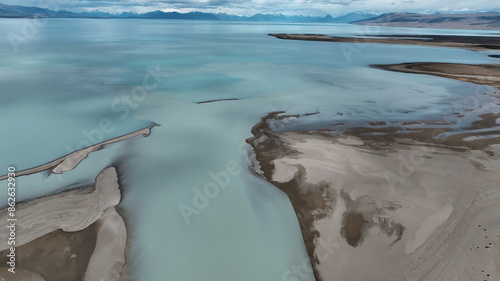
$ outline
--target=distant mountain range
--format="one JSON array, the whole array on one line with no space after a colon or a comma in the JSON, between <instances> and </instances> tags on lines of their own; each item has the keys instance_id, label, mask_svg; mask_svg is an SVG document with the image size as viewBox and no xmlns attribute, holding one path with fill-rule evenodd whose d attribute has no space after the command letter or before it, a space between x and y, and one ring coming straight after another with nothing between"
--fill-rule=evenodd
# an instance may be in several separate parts
<instances>
[{"instance_id":1,"label":"distant mountain range","mask_svg":"<svg viewBox=\"0 0 500 281\"><path fill-rule=\"evenodd\" d=\"M324 17L314 16L290 16L279 14L256 14L252 16L241 16L222 13L212 13L196 12L184 13L172 12L154 11L142 14L130 12L126 12L119 14L114 14L97 11L77 13L63 10L57 11L35 7L29 7L0 4L0 18L93 18L118 18L141 19L174 19L197 20L213 20L236 21L269 22L287 22L310 23L347 23L372 18L378 16L378 14L366 13L356 12L358 13L352 13L338 17L332 17L330 14Z\"/></svg>"},{"instance_id":2,"label":"distant mountain range","mask_svg":"<svg viewBox=\"0 0 500 281\"><path fill-rule=\"evenodd\" d=\"M500 29L500 13L495 12L479 13L465 13L445 14L439 13L429 14L407 13L392 13L380 14L357 12L335 17L328 15L324 17L314 16L291 16L280 14L256 14L252 16L241 16L223 13L215 13L193 12L186 13L155 11L140 14L132 12L126 12L119 14L114 14L98 11L77 13L63 10L57 11L35 7L29 7L0 4L0 18L112 18L143 19L173 19L196 20L229 21L268 22L324 23L351 23L363 25L372 25L402 27L445 28L474 29Z\"/></svg>"},{"instance_id":3,"label":"distant mountain range","mask_svg":"<svg viewBox=\"0 0 500 281\"><path fill-rule=\"evenodd\" d=\"M461 29L487 29L496 30L500 29L500 13L494 12L489 12L487 13L471 13L449 14L428 14L406 13L392 13L384 14L374 18L361 20L354 22L355 24L400 27L438 28Z\"/></svg>"}]
</instances>

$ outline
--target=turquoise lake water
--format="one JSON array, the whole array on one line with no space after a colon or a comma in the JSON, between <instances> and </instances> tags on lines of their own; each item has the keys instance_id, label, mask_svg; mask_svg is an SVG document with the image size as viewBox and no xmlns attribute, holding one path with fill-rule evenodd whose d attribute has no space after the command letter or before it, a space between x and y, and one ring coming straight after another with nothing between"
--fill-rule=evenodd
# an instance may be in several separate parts
<instances>
[{"instance_id":1,"label":"turquoise lake water","mask_svg":"<svg viewBox=\"0 0 500 281\"><path fill-rule=\"evenodd\" d=\"M77 149L154 124L159 124L148 138L139 137L107 146L104 150L92 154L73 171L60 175L33 174L18 179L18 200L27 200L91 184L101 169L111 165L118 165L124 192L121 207L129 219L131 249L128 257L130 280L222 281L247 280L271 281L282 280L288 271L308 259L295 214L285 194L255 175L248 167L248 147L244 140L251 136L250 130L267 113L280 110L290 114L320 113L287 124L276 129L330 128L332 124L344 122L351 126L380 121L391 122L449 119L444 113L460 112L466 115L463 119L450 119L453 128L458 130L477 119L481 109L469 113L461 102L472 93L493 92L492 88L436 77L388 72L369 68L370 64L428 61L471 63L495 63L488 53L446 48L373 44L352 44L279 40L266 33L319 33L344 36L371 34L489 34L484 31L360 27L349 25L315 24L277 24L147 20L52 19L33 23L26 19L0 19L0 131L0 168L7 172L7 167L13 165L20 170L43 164ZM217 99L235 99L239 100L200 104L196 102ZM479 103L486 105L491 101L487 95L480 95ZM0 194L0 206L6 206L6 194ZM198 195L206 189L212 192L209 197ZM314 280L310 273L304 280Z\"/></svg>"}]
</instances>

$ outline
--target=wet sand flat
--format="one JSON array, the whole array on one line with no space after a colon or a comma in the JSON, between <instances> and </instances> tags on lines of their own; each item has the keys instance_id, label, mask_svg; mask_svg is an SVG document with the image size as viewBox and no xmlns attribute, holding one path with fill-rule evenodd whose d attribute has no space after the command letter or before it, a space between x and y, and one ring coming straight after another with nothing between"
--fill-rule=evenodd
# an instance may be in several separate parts
<instances>
[{"instance_id":1,"label":"wet sand flat","mask_svg":"<svg viewBox=\"0 0 500 281\"><path fill-rule=\"evenodd\" d=\"M409 121L389 124L383 121L370 123L368 127L349 127L340 134L333 129L277 133L270 130L269 121L292 117L300 118L305 116L291 116L282 111L269 113L252 130L253 136L246 141L254 148L257 173L285 192L289 196L298 218L317 281L352 280L461 280L500 278L500 249L497 243L500 239L500 220L496 215L500 210L500 132L498 122L500 111L478 114L479 120L457 131L446 127L452 124L444 120ZM438 76L499 88L500 72L497 65L476 65L441 63L406 63L394 65L371 65L379 69Z\"/></svg>"},{"instance_id":2,"label":"wet sand flat","mask_svg":"<svg viewBox=\"0 0 500 281\"><path fill-rule=\"evenodd\" d=\"M17 260L20 268L16 268L16 274L14 275L5 268L0 270L0 276L9 280L18 275L18 271L21 269L40 275L44 280L62 281L75 280L82 280L95 247L97 234L96 233L95 224L76 232L65 232L61 230L57 230L43 236L16 248ZM0 262L6 265L8 250L5 250L0 253Z\"/></svg>"},{"instance_id":3,"label":"wet sand flat","mask_svg":"<svg viewBox=\"0 0 500 281\"><path fill-rule=\"evenodd\" d=\"M258 128L265 137L263 142L254 142L257 161L266 179L282 190L288 195L297 214L309 254L313 264L317 280L446 280L466 280L465 276L481 276L483 270L492 276L499 276L500 253L495 243L500 237L496 230L500 225L500 221L493 215L500 210L499 176L497 172L500 168L500 145L494 144L477 149L460 147L456 150L452 143L445 145L400 138L396 134L391 144L371 139L367 136L360 138L352 134L330 135L320 131L273 133L263 124ZM486 226L487 235L475 235L478 225ZM436 265L447 269L442 272L434 269Z\"/></svg>"}]
</instances>

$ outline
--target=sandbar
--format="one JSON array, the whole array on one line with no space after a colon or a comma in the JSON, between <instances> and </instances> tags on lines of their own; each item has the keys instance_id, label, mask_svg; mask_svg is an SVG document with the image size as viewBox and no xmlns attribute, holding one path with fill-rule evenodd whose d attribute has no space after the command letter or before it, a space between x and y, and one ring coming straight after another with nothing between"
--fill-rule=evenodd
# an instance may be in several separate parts
<instances>
[{"instance_id":1,"label":"sandbar","mask_svg":"<svg viewBox=\"0 0 500 281\"><path fill-rule=\"evenodd\" d=\"M269 36L273 36L279 39L293 40L314 41L336 42L347 43L367 43L390 44L413 45L444 47L449 47L467 49L476 51L493 50L500 50L500 37L492 36L469 36L447 35L414 35L410 36L406 35L393 35L371 34L364 35L367 37L346 37L332 36L320 34L268 34Z\"/></svg>"},{"instance_id":2,"label":"sandbar","mask_svg":"<svg viewBox=\"0 0 500 281\"><path fill-rule=\"evenodd\" d=\"M47 170L51 170L52 173L56 173L58 174L69 171L75 168L81 161L87 157L89 153L97 151L103 148L103 146L109 144L117 142L134 137L140 135L148 136L150 133L152 128L159 125L153 125L148 127L138 130L122 136L104 141L86 148L81 149L49 162L32 168L19 171L16 172L16 177L32 174ZM0 181L7 179L7 175L2 175L4 176L0 176Z\"/></svg>"}]
</instances>

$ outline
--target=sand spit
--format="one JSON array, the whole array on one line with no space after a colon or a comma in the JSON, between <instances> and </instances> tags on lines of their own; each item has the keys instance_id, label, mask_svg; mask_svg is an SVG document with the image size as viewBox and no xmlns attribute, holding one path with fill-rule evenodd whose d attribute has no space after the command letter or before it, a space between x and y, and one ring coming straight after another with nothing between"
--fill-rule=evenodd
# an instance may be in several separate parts
<instances>
[{"instance_id":1,"label":"sand spit","mask_svg":"<svg viewBox=\"0 0 500 281\"><path fill-rule=\"evenodd\" d=\"M21 247L25 244L47 235L54 235L54 231L75 232L84 230L95 223L96 238L94 250L87 267L84 280L119 280L125 260L126 228L123 220L113 208L119 203L121 198L117 173L113 166L102 171L97 177L95 185L87 188L69 191L41 198L25 203L18 204L16 208L16 216L18 220L16 224L16 246ZM7 220L8 216L7 208L0 212L0 219ZM6 238L0 244L0 250L9 249ZM8 237L8 229L4 228L0 230L0 237ZM36 268L38 262L34 261L32 267ZM75 247L74 243L70 243L69 249ZM54 277L47 280L56 280ZM84 245L88 247L92 245Z\"/></svg>"},{"instance_id":2,"label":"sand spit","mask_svg":"<svg viewBox=\"0 0 500 281\"><path fill-rule=\"evenodd\" d=\"M147 127L122 136L105 141L97 144L74 152L64 156L45 164L32 168L16 172L16 177L32 174L47 170L51 170L52 173L61 173L69 171L75 168L81 161L87 157L89 153L100 150L105 145L117 142L140 135L148 136L150 133L152 128L159 125L153 125L148 127ZM7 175L3 175L5 176L0 176L0 181L7 179Z\"/></svg>"},{"instance_id":3,"label":"sand spit","mask_svg":"<svg viewBox=\"0 0 500 281\"><path fill-rule=\"evenodd\" d=\"M361 134L361 129L349 131L340 135L332 135L323 131L272 133L265 122L281 113L276 112L268 115L252 130L254 137L248 140L254 149L260 174L288 195L297 214L307 249L314 267L317 281L352 280L493 280L500 279L500 248L497 243L500 238L500 219L496 215L500 210L500 145L496 141L485 143L480 140L455 143L455 139L447 140L438 144L424 138L412 139L402 134L388 132L384 137Z\"/></svg>"},{"instance_id":4,"label":"sand spit","mask_svg":"<svg viewBox=\"0 0 500 281\"><path fill-rule=\"evenodd\" d=\"M355 43L369 43L392 44L417 45L427 46L448 47L467 49L477 51L492 50L496 50L500 49L500 37L478 36L435 35L412 35L411 37L406 35L364 35L370 37L345 37L331 36L319 34L267 34L280 39L296 40L317 41Z\"/></svg>"},{"instance_id":5,"label":"sand spit","mask_svg":"<svg viewBox=\"0 0 500 281\"><path fill-rule=\"evenodd\" d=\"M493 64L473 65L467 64L445 63L419 62L417 63L407 63L387 65L371 65L371 67L385 70L408 73L422 74L426 74L459 80L479 84L492 86L500 89L500 64Z\"/></svg>"}]
</instances>

